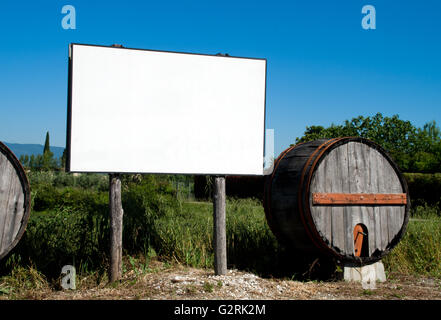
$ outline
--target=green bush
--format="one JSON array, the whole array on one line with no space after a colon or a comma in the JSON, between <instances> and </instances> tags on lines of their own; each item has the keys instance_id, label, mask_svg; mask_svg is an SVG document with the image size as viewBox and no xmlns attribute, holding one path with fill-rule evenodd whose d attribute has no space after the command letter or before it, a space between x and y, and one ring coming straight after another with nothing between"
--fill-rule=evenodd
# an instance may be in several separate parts
<instances>
[{"instance_id":1,"label":"green bush","mask_svg":"<svg viewBox=\"0 0 441 320\"><path fill-rule=\"evenodd\" d=\"M418 173L404 173L404 176L407 182L409 190L410 199L413 207L419 206L427 203L431 205L441 205L441 173L430 174Z\"/></svg>"},{"instance_id":2,"label":"green bush","mask_svg":"<svg viewBox=\"0 0 441 320\"><path fill-rule=\"evenodd\" d=\"M109 186L109 179L107 174L85 173L80 174L76 176L72 174L64 172L52 171L34 171L29 171L28 175L29 181L32 188L38 188L50 186L56 188L73 187L82 188L90 190L107 191Z\"/></svg>"},{"instance_id":3,"label":"green bush","mask_svg":"<svg viewBox=\"0 0 441 320\"><path fill-rule=\"evenodd\" d=\"M33 210L37 212L52 210L64 207L83 209L83 212L93 212L98 209L96 207L104 204L108 205L108 192L102 192L77 188L69 187L61 189L56 188L49 185L45 185L33 191L34 191Z\"/></svg>"},{"instance_id":4,"label":"green bush","mask_svg":"<svg viewBox=\"0 0 441 320\"><path fill-rule=\"evenodd\" d=\"M107 205L103 205L99 211L91 212L82 211L80 208L64 207L46 214L32 215L28 223L27 229L23 237L14 251L14 255L19 255L27 262L35 264L37 268L46 274L56 276L60 271L62 266L66 264L86 265L91 268L95 268L102 264L106 257L108 250L106 250L109 237L109 226L107 216Z\"/></svg>"}]
</instances>

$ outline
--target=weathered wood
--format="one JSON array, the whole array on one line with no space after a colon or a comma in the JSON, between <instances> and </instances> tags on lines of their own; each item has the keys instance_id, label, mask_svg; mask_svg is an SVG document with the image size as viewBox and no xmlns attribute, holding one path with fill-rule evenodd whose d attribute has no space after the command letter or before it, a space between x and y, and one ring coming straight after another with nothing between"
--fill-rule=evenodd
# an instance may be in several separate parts
<instances>
[{"instance_id":1,"label":"weathered wood","mask_svg":"<svg viewBox=\"0 0 441 320\"><path fill-rule=\"evenodd\" d=\"M372 147L362 143L353 142L349 142L349 144L354 144L356 148L355 149L358 153L359 162L357 162L360 182L360 189L362 193L377 193L376 191L372 190L370 166L375 166L375 162L370 162L370 154L378 152ZM372 223L372 212L373 214L372 206L368 205L363 205L359 204L360 212L360 219L358 223L353 223L353 228L360 224L364 225L367 234L363 238L368 241L362 243L369 248L363 248L359 258L366 255L369 256L377 249L374 247L375 239L374 225ZM355 238L354 240L354 247L355 245ZM356 253L354 249L354 256Z\"/></svg>"},{"instance_id":2,"label":"weathered wood","mask_svg":"<svg viewBox=\"0 0 441 320\"><path fill-rule=\"evenodd\" d=\"M333 227L332 239L333 247L338 251L340 247L342 253L347 253L351 245L347 240L345 234L345 227L347 223L348 217L350 217L347 206L340 208L331 208ZM339 147L331 151L331 152L336 154L336 177L340 177L345 175L348 171L348 159L347 144ZM334 177L333 182L334 187L332 190L333 192L340 191L345 192L349 192L349 181L346 179L338 179ZM318 170L321 168L319 166Z\"/></svg>"},{"instance_id":3,"label":"weathered wood","mask_svg":"<svg viewBox=\"0 0 441 320\"><path fill-rule=\"evenodd\" d=\"M316 171L315 176L311 184L311 189L317 192L325 192L333 188L332 183L336 180L331 177L335 173L327 168L330 161L326 161L321 165L322 169ZM332 237L332 217L329 213L330 210L326 207L319 207L312 213L312 217L315 224L319 232L324 238L331 239ZM335 153L329 154L329 158L335 158Z\"/></svg>"},{"instance_id":4,"label":"weathered wood","mask_svg":"<svg viewBox=\"0 0 441 320\"><path fill-rule=\"evenodd\" d=\"M392 206L388 207L390 211L388 223L389 241L390 243L394 239L399 232L403 225L404 221L404 207ZM385 176L386 187L389 192L397 193L403 190L400 185L399 176L391 174L391 170L387 170L387 176ZM388 163L383 164L389 168L390 168L390 164Z\"/></svg>"},{"instance_id":5,"label":"weathered wood","mask_svg":"<svg viewBox=\"0 0 441 320\"><path fill-rule=\"evenodd\" d=\"M360 138L341 138L328 140L324 139L305 143L289 149L276 160L273 174L266 179L264 205L269 225L279 240L287 244L310 252L319 250L337 257L342 260L358 263L371 263L379 260L395 246L403 235L407 222L410 205L406 183L399 170L384 150L373 142ZM354 229L357 224L366 228L366 233L362 256L356 258L354 248Z\"/></svg>"},{"instance_id":6,"label":"weathered wood","mask_svg":"<svg viewBox=\"0 0 441 320\"><path fill-rule=\"evenodd\" d=\"M110 259L109 278L110 282L118 281L121 277L122 267L122 244L123 212L121 196L121 180L119 174L109 174L109 196L110 230Z\"/></svg>"},{"instance_id":7,"label":"weathered wood","mask_svg":"<svg viewBox=\"0 0 441 320\"><path fill-rule=\"evenodd\" d=\"M227 272L227 261L226 238L226 205L225 182L225 177L214 177L213 200L213 236L214 258L214 267L216 275L225 275Z\"/></svg>"},{"instance_id":8,"label":"weathered wood","mask_svg":"<svg viewBox=\"0 0 441 320\"><path fill-rule=\"evenodd\" d=\"M22 236L25 230L30 213L30 192L29 183L26 174L19 161L6 145L0 142L0 259L4 258L15 246Z\"/></svg>"},{"instance_id":9,"label":"weathered wood","mask_svg":"<svg viewBox=\"0 0 441 320\"><path fill-rule=\"evenodd\" d=\"M388 225L389 216L388 208L378 208L377 214L376 218L380 221L380 229L377 235L380 239L381 243L380 249L385 250L389 242ZM384 175L378 175L377 183L379 192L386 192L387 188L385 179ZM378 169L381 173L385 171L385 166L387 167L386 163L382 159L378 160L377 158L377 163Z\"/></svg>"},{"instance_id":10,"label":"weathered wood","mask_svg":"<svg viewBox=\"0 0 441 320\"><path fill-rule=\"evenodd\" d=\"M350 142L347 144L348 156L348 175L343 178L349 180L349 193L357 193L362 192L363 186L361 181L362 172L360 172L361 168L361 155L359 154L358 145ZM353 232L355 225L361 223L362 216L361 212L361 208L358 206L352 206L349 208L347 208L348 222L345 226L345 234L347 241L348 246L345 251L346 255L354 255L354 243Z\"/></svg>"},{"instance_id":11,"label":"weathered wood","mask_svg":"<svg viewBox=\"0 0 441 320\"><path fill-rule=\"evenodd\" d=\"M380 215L385 211L383 210L380 211L380 207L376 206L368 207L369 211L370 230L371 236L369 239L369 245L372 250L375 248L379 248L380 250L384 250L381 244L381 230L380 225L381 219ZM368 163L371 164L367 170L369 177L369 190L374 193L375 192L379 193L378 182L378 173L382 172L376 164L382 156L379 152L375 150L371 150L369 154ZM406 199L407 202L407 196Z\"/></svg>"},{"instance_id":12,"label":"weathered wood","mask_svg":"<svg viewBox=\"0 0 441 320\"><path fill-rule=\"evenodd\" d=\"M392 194L388 194L352 193L354 194L346 193L313 193L313 204L316 205L402 205L407 203L407 195L403 193Z\"/></svg>"}]
</instances>

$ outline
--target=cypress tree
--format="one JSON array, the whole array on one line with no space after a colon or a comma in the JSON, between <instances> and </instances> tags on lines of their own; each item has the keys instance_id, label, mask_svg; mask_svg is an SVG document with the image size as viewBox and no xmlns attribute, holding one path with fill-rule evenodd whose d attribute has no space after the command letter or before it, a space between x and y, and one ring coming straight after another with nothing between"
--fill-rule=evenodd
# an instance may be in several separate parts
<instances>
[{"instance_id":1,"label":"cypress tree","mask_svg":"<svg viewBox=\"0 0 441 320\"><path fill-rule=\"evenodd\" d=\"M46 136L44 147L43 154L44 154L50 151L49 140L49 131L48 133L47 131Z\"/></svg>"}]
</instances>

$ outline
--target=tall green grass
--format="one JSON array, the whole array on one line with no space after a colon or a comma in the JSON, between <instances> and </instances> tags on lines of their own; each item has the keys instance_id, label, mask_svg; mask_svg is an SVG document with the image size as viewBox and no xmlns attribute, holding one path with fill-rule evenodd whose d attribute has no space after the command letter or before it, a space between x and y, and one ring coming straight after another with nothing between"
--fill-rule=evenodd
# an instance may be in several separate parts
<instances>
[{"instance_id":1,"label":"tall green grass","mask_svg":"<svg viewBox=\"0 0 441 320\"><path fill-rule=\"evenodd\" d=\"M183 203L181 211L163 217L155 221L154 226L158 239L156 250L158 254L195 267L213 267L214 258L212 242L213 232L213 224L212 215L213 205L209 202L192 203ZM261 268L264 264L271 261L278 250L277 242L267 226L261 202L252 199L238 200L227 200L227 209L226 225L228 260L230 264L238 267L253 270Z\"/></svg>"},{"instance_id":2,"label":"tall green grass","mask_svg":"<svg viewBox=\"0 0 441 320\"><path fill-rule=\"evenodd\" d=\"M227 259L229 268L235 268L253 272L265 277L274 276L291 277L300 276L306 272L316 257L300 254L295 254L280 245L268 227L261 201L254 199L227 199L226 206L226 225ZM172 213L156 220L154 224L154 233L159 241L154 243L157 255L195 267L204 267L213 268L214 256L212 243L213 235L213 204L209 202L188 202L182 204L181 210L177 213Z\"/></svg>"},{"instance_id":3,"label":"tall green grass","mask_svg":"<svg viewBox=\"0 0 441 320\"><path fill-rule=\"evenodd\" d=\"M441 278L441 219L437 207L432 207L426 205L414 208L412 216L409 222L407 230L405 235L401 241L384 260L385 267L390 272L427 276Z\"/></svg>"},{"instance_id":4,"label":"tall green grass","mask_svg":"<svg viewBox=\"0 0 441 320\"><path fill-rule=\"evenodd\" d=\"M208 213L212 208L204 203L198 204L191 204L183 203L180 209L176 212L171 212L158 219L153 222L153 228L152 232L154 236L152 243L158 255L167 258L196 267L207 267L212 265L213 261L213 249L211 240L212 236L212 216Z\"/></svg>"}]
</instances>

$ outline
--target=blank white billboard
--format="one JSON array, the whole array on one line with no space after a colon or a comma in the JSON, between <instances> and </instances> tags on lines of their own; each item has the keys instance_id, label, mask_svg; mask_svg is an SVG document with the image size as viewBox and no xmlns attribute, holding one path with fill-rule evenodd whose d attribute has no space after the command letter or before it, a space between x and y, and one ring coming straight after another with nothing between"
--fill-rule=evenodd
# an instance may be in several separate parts
<instances>
[{"instance_id":1,"label":"blank white billboard","mask_svg":"<svg viewBox=\"0 0 441 320\"><path fill-rule=\"evenodd\" d=\"M264 162L266 59L257 59L108 47L77 44L70 44L68 123L67 141L68 157L68 171L73 172L203 174L224 175L262 175Z\"/></svg>"}]
</instances>

